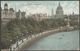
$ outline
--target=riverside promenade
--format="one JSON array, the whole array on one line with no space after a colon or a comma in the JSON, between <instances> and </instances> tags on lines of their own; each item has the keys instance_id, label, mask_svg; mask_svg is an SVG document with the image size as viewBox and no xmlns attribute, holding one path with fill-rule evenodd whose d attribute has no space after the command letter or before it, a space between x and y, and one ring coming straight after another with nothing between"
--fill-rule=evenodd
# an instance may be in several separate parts
<instances>
[{"instance_id":1,"label":"riverside promenade","mask_svg":"<svg viewBox=\"0 0 80 51\"><path fill-rule=\"evenodd\" d=\"M22 40L18 42L18 48L17 46L17 42L11 46L12 49L10 50L15 51L19 51L25 48L25 45L28 49L30 45L34 43L38 40L53 33L55 33L68 30L72 30L74 28L72 27L68 27L64 26L66 27L60 27L56 29L47 31L34 35L31 36L27 38L23 39L23 43Z\"/></svg>"}]
</instances>

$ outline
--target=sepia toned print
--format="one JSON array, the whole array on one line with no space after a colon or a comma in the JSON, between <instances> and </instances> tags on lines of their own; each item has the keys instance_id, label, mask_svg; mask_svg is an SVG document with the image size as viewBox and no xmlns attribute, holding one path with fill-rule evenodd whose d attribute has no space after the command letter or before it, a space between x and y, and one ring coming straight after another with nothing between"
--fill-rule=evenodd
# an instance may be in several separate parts
<instances>
[{"instance_id":1,"label":"sepia toned print","mask_svg":"<svg viewBox=\"0 0 80 51\"><path fill-rule=\"evenodd\" d=\"M79 1L1 1L1 23L2 21L1 26L1 47L2 51L20 51L27 50L25 51L30 50L78 50L80 49L79 46L79 26L80 28L79 23Z\"/></svg>"}]
</instances>

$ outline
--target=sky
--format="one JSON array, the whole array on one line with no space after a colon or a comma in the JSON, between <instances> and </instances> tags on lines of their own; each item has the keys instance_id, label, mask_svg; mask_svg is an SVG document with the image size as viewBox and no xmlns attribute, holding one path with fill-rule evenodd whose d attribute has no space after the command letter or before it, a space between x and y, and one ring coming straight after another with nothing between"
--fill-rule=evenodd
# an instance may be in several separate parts
<instances>
[{"instance_id":1,"label":"sky","mask_svg":"<svg viewBox=\"0 0 80 51\"><path fill-rule=\"evenodd\" d=\"M15 11L18 11L20 8L21 11L25 11L26 13L26 15L38 13L44 13L42 14L48 13L46 14L51 15L51 14L52 8L55 15L56 9L58 7L59 3L60 2L61 5L63 9L65 15L66 13L68 15L73 13L74 11L75 14L79 14L79 1L7 1L1 1L1 5L2 9L4 8L4 4L7 3L8 4L8 8L14 8Z\"/></svg>"}]
</instances>

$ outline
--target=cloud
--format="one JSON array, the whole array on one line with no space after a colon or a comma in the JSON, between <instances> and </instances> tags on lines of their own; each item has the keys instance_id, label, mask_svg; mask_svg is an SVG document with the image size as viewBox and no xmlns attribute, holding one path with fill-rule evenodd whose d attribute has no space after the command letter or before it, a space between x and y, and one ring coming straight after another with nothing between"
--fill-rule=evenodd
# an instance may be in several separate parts
<instances>
[{"instance_id":1,"label":"cloud","mask_svg":"<svg viewBox=\"0 0 80 51\"><path fill-rule=\"evenodd\" d=\"M77 1L65 1L67 2L63 1L65 2L61 3L64 11L64 14L72 14L74 11L75 14L79 14L79 2Z\"/></svg>"},{"instance_id":2,"label":"cloud","mask_svg":"<svg viewBox=\"0 0 80 51\"><path fill-rule=\"evenodd\" d=\"M3 8L5 3L7 2L9 6L9 9L11 7L15 9L15 5L16 7L16 9L19 10L19 9L23 11L26 11L27 14L32 13L32 14L35 13L46 13L51 14L51 10L53 7L54 14L55 14L57 6L58 6L59 1L13 1L15 2L11 1L4 1L2 2L1 0L1 7ZM60 1L62 8L63 6L64 14L71 14L72 12L76 12L74 13L79 14L79 1Z\"/></svg>"},{"instance_id":3,"label":"cloud","mask_svg":"<svg viewBox=\"0 0 80 51\"><path fill-rule=\"evenodd\" d=\"M43 13L48 13L49 12L48 8L42 5L28 5L30 6L25 6L22 8L21 9L22 11L26 11L26 13L27 15L31 13L32 14L41 13L45 14Z\"/></svg>"}]
</instances>

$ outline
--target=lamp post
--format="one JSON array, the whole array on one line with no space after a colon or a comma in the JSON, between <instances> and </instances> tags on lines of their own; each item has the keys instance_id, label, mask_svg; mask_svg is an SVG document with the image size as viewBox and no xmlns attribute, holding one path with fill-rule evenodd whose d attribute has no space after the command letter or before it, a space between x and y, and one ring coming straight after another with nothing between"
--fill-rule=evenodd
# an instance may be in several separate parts
<instances>
[{"instance_id":1,"label":"lamp post","mask_svg":"<svg viewBox=\"0 0 80 51\"><path fill-rule=\"evenodd\" d=\"M64 21L67 22L67 18L66 17ZM66 25L67 25L67 24L66 23Z\"/></svg>"},{"instance_id":2,"label":"lamp post","mask_svg":"<svg viewBox=\"0 0 80 51\"><path fill-rule=\"evenodd\" d=\"M17 35L17 44L16 48L17 46L19 51L19 48L18 45L19 47L18 43L18 39L19 37Z\"/></svg>"},{"instance_id":3,"label":"lamp post","mask_svg":"<svg viewBox=\"0 0 80 51\"><path fill-rule=\"evenodd\" d=\"M25 33L27 33L26 36L27 37L26 40L28 39L28 32Z\"/></svg>"},{"instance_id":4,"label":"lamp post","mask_svg":"<svg viewBox=\"0 0 80 51\"><path fill-rule=\"evenodd\" d=\"M68 26L67 24L68 28L70 25L69 20L70 22L69 15L68 17Z\"/></svg>"},{"instance_id":5,"label":"lamp post","mask_svg":"<svg viewBox=\"0 0 80 51\"><path fill-rule=\"evenodd\" d=\"M17 48L18 46L18 35L17 37Z\"/></svg>"},{"instance_id":6,"label":"lamp post","mask_svg":"<svg viewBox=\"0 0 80 51\"><path fill-rule=\"evenodd\" d=\"M10 47L10 51L12 51L12 49L11 44ZM12 43L12 40L10 40L10 44Z\"/></svg>"},{"instance_id":7,"label":"lamp post","mask_svg":"<svg viewBox=\"0 0 80 51\"><path fill-rule=\"evenodd\" d=\"M22 43L23 41L23 34L21 34L22 36Z\"/></svg>"},{"instance_id":8,"label":"lamp post","mask_svg":"<svg viewBox=\"0 0 80 51\"><path fill-rule=\"evenodd\" d=\"M79 28L80 30L79 25L80 27L79 22L80 19L78 15L78 30Z\"/></svg>"}]
</instances>

